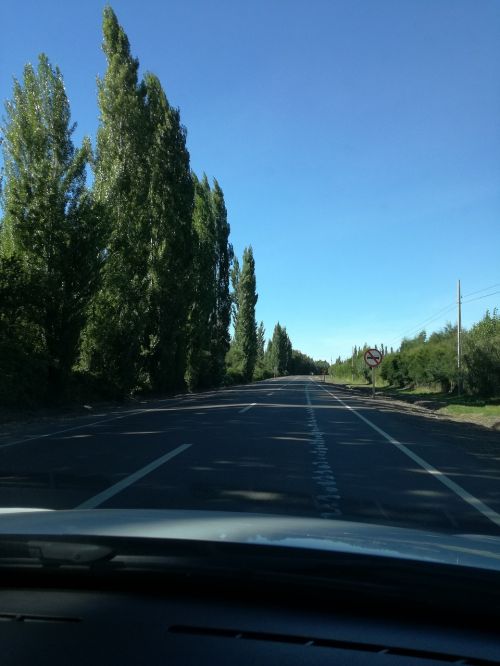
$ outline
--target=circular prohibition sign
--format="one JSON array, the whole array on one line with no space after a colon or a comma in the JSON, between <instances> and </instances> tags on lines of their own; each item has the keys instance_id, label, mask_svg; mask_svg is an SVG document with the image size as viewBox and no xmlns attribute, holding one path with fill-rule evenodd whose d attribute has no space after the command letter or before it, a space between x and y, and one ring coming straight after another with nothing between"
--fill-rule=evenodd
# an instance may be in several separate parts
<instances>
[{"instance_id":1,"label":"circular prohibition sign","mask_svg":"<svg viewBox=\"0 0 500 666\"><path fill-rule=\"evenodd\" d=\"M381 362L383 358L383 354L376 348L372 348L365 351L364 356L365 363L372 368L377 367Z\"/></svg>"}]
</instances>

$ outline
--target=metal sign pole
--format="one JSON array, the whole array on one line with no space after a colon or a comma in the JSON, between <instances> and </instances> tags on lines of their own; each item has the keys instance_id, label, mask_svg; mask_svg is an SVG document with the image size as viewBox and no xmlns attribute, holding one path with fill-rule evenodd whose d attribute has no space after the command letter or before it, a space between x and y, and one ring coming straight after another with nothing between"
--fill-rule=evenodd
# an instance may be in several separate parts
<instances>
[{"instance_id":1,"label":"metal sign pole","mask_svg":"<svg viewBox=\"0 0 500 666\"><path fill-rule=\"evenodd\" d=\"M367 349L364 354L364 359L366 364L371 368L372 397L375 397L375 368L382 362L383 355L378 349L375 348L371 349Z\"/></svg>"}]
</instances>

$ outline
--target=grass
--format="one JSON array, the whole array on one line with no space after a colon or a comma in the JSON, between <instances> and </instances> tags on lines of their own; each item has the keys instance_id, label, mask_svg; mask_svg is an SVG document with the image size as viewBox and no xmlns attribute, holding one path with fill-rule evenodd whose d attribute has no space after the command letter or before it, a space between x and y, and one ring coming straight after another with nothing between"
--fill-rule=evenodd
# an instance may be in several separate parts
<instances>
[{"instance_id":1,"label":"grass","mask_svg":"<svg viewBox=\"0 0 500 666\"><path fill-rule=\"evenodd\" d=\"M405 389L390 387L380 378L376 378L376 384L377 394L434 409L439 414L496 428L500 422L500 397L492 398L484 398L468 395L458 396L454 394L444 393L436 386L422 386ZM347 379L327 376L326 382L353 388L371 389L371 385L360 379L353 381Z\"/></svg>"},{"instance_id":2,"label":"grass","mask_svg":"<svg viewBox=\"0 0 500 666\"><path fill-rule=\"evenodd\" d=\"M346 378L332 377L328 374L326 377L326 382L339 385L357 387L371 387L371 383L367 383L364 379L356 379L353 381ZM377 388L383 388L387 387L387 382L380 378L381 377L376 376L375 384Z\"/></svg>"},{"instance_id":3,"label":"grass","mask_svg":"<svg viewBox=\"0 0 500 666\"><path fill-rule=\"evenodd\" d=\"M442 413L453 415L468 414L472 414L477 416L496 417L500 420L500 405L489 404L477 405L455 404L452 403L438 410Z\"/></svg>"}]
</instances>

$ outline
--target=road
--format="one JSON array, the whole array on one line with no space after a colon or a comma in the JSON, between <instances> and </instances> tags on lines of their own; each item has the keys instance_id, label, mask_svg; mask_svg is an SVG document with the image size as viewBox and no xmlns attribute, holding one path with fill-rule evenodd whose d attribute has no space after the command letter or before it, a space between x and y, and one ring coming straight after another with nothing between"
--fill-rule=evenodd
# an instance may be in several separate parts
<instances>
[{"instance_id":1,"label":"road","mask_svg":"<svg viewBox=\"0 0 500 666\"><path fill-rule=\"evenodd\" d=\"M341 519L429 529L447 532L500 534L500 435L478 426L441 420L403 409L387 401L358 396L309 377L285 377L245 386L167 399L103 413L55 427L41 425L36 435L3 441L0 447L0 507L87 508L177 508L258 512Z\"/></svg>"}]
</instances>

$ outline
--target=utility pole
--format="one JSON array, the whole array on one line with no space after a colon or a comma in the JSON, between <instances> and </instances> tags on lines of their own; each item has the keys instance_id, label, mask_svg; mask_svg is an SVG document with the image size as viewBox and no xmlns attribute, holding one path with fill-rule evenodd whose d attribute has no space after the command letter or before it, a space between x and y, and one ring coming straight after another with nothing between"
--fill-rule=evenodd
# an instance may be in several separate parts
<instances>
[{"instance_id":1,"label":"utility pole","mask_svg":"<svg viewBox=\"0 0 500 666\"><path fill-rule=\"evenodd\" d=\"M460 280L458 280L457 287L457 303L458 307L457 326L457 367L458 373L457 388L457 392L459 396L461 392L461 287Z\"/></svg>"},{"instance_id":2,"label":"utility pole","mask_svg":"<svg viewBox=\"0 0 500 666\"><path fill-rule=\"evenodd\" d=\"M351 367L352 381L354 384L354 347L352 347L351 363Z\"/></svg>"}]
</instances>

